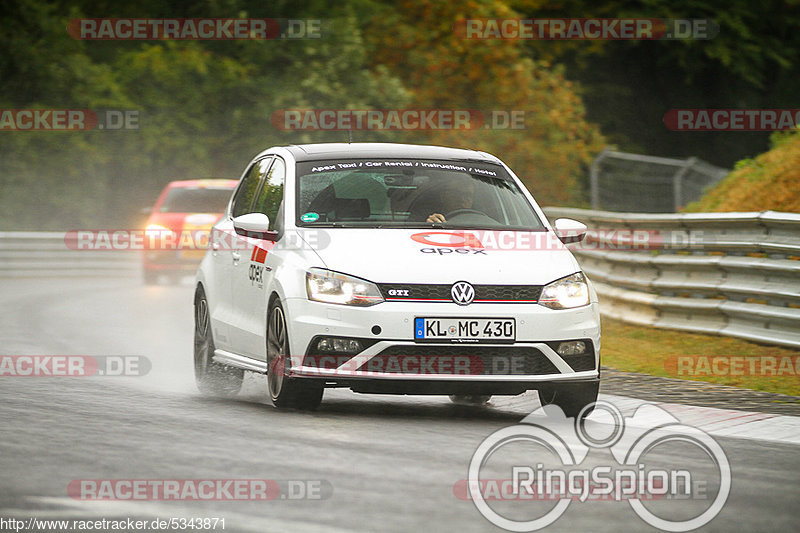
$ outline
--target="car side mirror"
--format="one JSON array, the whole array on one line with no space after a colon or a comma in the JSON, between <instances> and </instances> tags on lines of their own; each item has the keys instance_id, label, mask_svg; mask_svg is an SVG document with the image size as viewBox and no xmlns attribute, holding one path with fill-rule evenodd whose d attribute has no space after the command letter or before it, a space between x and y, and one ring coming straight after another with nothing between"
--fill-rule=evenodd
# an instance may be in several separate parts
<instances>
[{"instance_id":1,"label":"car side mirror","mask_svg":"<svg viewBox=\"0 0 800 533\"><path fill-rule=\"evenodd\" d=\"M271 241L276 241L278 236L277 232L269 229L269 217L262 213L248 213L237 217L233 219L233 226L236 233L241 236Z\"/></svg>"},{"instance_id":2,"label":"car side mirror","mask_svg":"<svg viewBox=\"0 0 800 533\"><path fill-rule=\"evenodd\" d=\"M554 226L556 235L565 244L580 242L585 236L588 229L586 225L576 220L565 218L556 219Z\"/></svg>"}]
</instances>

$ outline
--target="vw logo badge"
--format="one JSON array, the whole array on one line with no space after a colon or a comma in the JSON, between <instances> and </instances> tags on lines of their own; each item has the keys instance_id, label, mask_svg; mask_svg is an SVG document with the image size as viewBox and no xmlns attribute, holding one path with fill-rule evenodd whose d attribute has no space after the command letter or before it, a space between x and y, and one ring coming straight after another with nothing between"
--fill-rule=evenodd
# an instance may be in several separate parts
<instances>
[{"instance_id":1,"label":"vw logo badge","mask_svg":"<svg viewBox=\"0 0 800 533\"><path fill-rule=\"evenodd\" d=\"M473 300L475 296L475 291L473 286L467 282L463 281L454 283L451 289L451 297L454 302L459 305L469 305Z\"/></svg>"}]
</instances>

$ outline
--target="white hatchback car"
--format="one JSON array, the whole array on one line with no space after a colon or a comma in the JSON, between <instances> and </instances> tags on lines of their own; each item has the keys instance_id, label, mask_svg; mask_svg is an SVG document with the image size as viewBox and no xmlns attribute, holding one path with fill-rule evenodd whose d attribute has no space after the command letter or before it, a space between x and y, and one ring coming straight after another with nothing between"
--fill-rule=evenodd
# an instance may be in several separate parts
<instances>
[{"instance_id":1,"label":"white hatchback car","mask_svg":"<svg viewBox=\"0 0 800 533\"><path fill-rule=\"evenodd\" d=\"M596 400L599 383L600 322L596 293L565 244L583 239L585 225L563 218L552 227L524 185L504 163L488 153L442 147L373 143L329 144L274 147L259 154L247 167L224 215L212 229L211 244L198 270L195 297L195 376L201 392L233 396L239 391L245 370L266 374L270 396L275 406L307 409L319 406L325 387L347 387L358 393L447 394L456 402L481 404L492 395L514 395L537 389L542 403L555 403L571 416Z\"/></svg>"}]
</instances>

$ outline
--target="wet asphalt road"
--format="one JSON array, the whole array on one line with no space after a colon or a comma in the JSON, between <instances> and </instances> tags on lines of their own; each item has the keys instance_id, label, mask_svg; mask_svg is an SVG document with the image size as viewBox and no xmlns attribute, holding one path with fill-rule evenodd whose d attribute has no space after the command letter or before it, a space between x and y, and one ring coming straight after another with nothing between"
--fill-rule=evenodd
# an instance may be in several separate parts
<instances>
[{"instance_id":1,"label":"wet asphalt road","mask_svg":"<svg viewBox=\"0 0 800 533\"><path fill-rule=\"evenodd\" d=\"M327 391L321 408L313 413L277 411L266 398L265 377L249 375L241 394L233 400L203 398L195 389L192 374L192 285L144 287L134 278L64 279L0 279L0 355L143 355L150 360L153 369L144 377L41 378L0 376L0 517L90 519L196 517L225 517L225 531L502 531L482 517L473 504L454 495L454 484L466 478L470 458L481 441L496 430L513 425L539 405L534 392L515 398L499 398L486 408L457 407L443 397L367 396L344 390ZM731 464L733 489L720 515L701 529L709 531L784 531L796 529L800 458L796 445L717 437ZM70 481L84 479L255 479L313 481L325 487L323 499L248 501L84 501L68 496ZM654 531L625 502L574 502L547 531ZM652 461L713 477L703 456L664 449ZM531 463L530 451L523 446L507 448L494 466ZM664 514L677 520L702 502L665 501L659 503ZM607 451L591 452L582 466L614 464ZM509 513L527 517L517 501Z\"/></svg>"}]
</instances>

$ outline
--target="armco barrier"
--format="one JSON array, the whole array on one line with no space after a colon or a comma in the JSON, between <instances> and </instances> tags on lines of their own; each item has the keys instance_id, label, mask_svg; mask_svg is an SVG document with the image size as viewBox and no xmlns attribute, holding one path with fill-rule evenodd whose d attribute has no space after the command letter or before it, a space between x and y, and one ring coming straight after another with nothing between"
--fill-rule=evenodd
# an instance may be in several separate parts
<instances>
[{"instance_id":1,"label":"armco barrier","mask_svg":"<svg viewBox=\"0 0 800 533\"><path fill-rule=\"evenodd\" d=\"M608 212L566 208L548 208L544 210L552 221L558 218L572 218L583 222L593 229L653 231L670 235L669 246L659 247L650 246L645 250L616 249L611 233L590 233L584 243L570 245L600 295L602 314L628 322L698 332L719 334L792 347L800 347L800 214L775 213L645 214ZM66 246L64 233L24 232L0 232L0 277L137 276L141 271L141 251L77 251Z\"/></svg>"},{"instance_id":2,"label":"armco barrier","mask_svg":"<svg viewBox=\"0 0 800 533\"><path fill-rule=\"evenodd\" d=\"M600 299L601 314L631 323L696 332L726 335L755 341L800 348L800 214L774 212L663 214L622 213L554 207L544 209L551 222L559 218L571 218L585 223L591 230L583 243L569 245L583 269L595 285ZM620 246L616 240L622 236L627 239L635 231L663 236L666 243L646 246Z\"/></svg>"},{"instance_id":3,"label":"armco barrier","mask_svg":"<svg viewBox=\"0 0 800 533\"><path fill-rule=\"evenodd\" d=\"M0 232L0 277L14 277L129 276L141 275L141 252L124 250L120 251L111 251L105 250L91 251L70 249L65 241L65 233L53 232Z\"/></svg>"}]
</instances>

